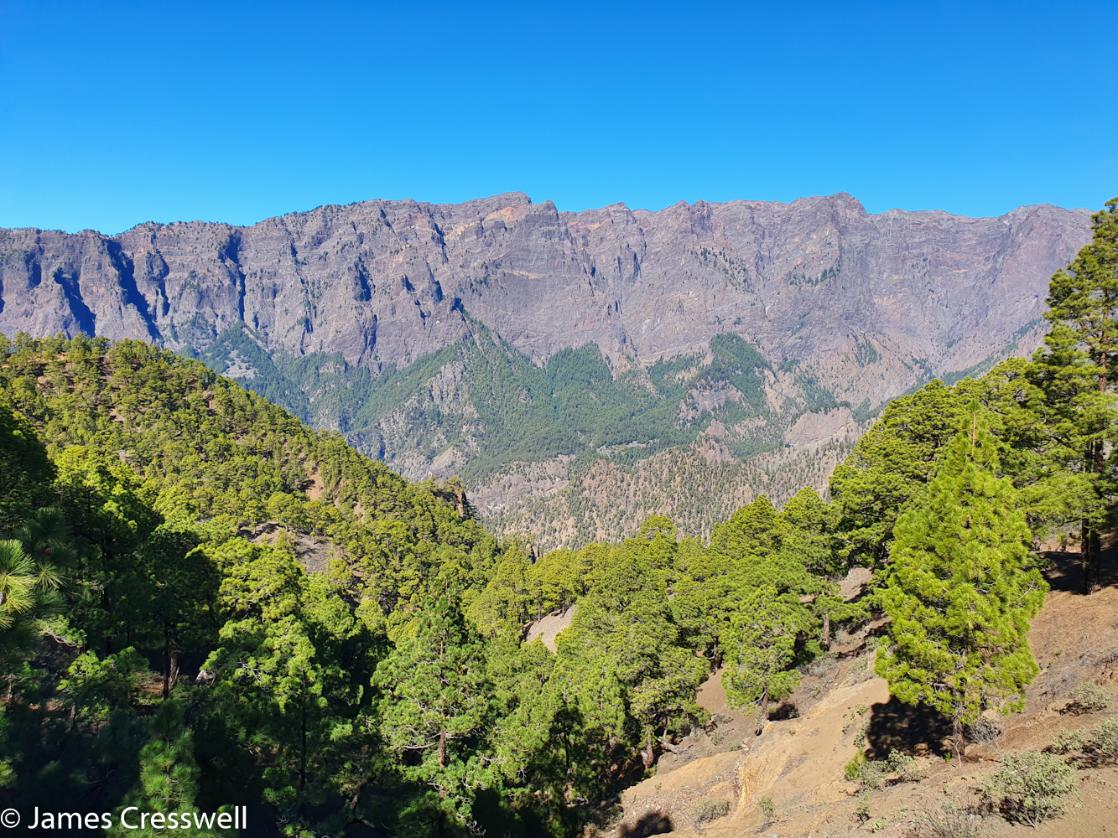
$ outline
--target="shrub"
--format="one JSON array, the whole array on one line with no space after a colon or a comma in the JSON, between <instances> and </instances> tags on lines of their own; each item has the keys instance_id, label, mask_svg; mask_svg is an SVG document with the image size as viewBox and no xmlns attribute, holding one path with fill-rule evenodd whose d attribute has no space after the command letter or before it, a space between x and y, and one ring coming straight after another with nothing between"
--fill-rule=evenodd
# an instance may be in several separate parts
<instances>
[{"instance_id":1,"label":"shrub","mask_svg":"<svg viewBox=\"0 0 1118 838\"><path fill-rule=\"evenodd\" d=\"M893 783L914 782L922 779L925 773L925 764L916 758L893 749L885 760L869 760L860 752L844 767L844 775L847 780L858 783L863 789L874 790L879 788L888 780Z\"/></svg>"},{"instance_id":2,"label":"shrub","mask_svg":"<svg viewBox=\"0 0 1118 838\"><path fill-rule=\"evenodd\" d=\"M869 791L865 790L860 793L855 811L855 817L858 822L863 824L870 820L871 817Z\"/></svg>"},{"instance_id":3,"label":"shrub","mask_svg":"<svg viewBox=\"0 0 1118 838\"><path fill-rule=\"evenodd\" d=\"M998 771L983 785L982 794L992 807L1002 813L1008 820L1036 826L1044 821L1064 814L1068 797L1077 789L1077 782L1074 770L1055 755L1039 752L1026 752L1006 757Z\"/></svg>"},{"instance_id":4,"label":"shrub","mask_svg":"<svg viewBox=\"0 0 1118 838\"><path fill-rule=\"evenodd\" d=\"M730 812L731 806L730 801L723 799L711 800L707 799L698 803L692 811L692 818L696 824L702 824L716 820L726 815Z\"/></svg>"},{"instance_id":5,"label":"shrub","mask_svg":"<svg viewBox=\"0 0 1118 838\"><path fill-rule=\"evenodd\" d=\"M891 777L898 783L920 781L925 775L925 765L923 761L897 750L892 750L884 762L883 772Z\"/></svg>"},{"instance_id":6,"label":"shrub","mask_svg":"<svg viewBox=\"0 0 1118 838\"><path fill-rule=\"evenodd\" d=\"M1061 731L1056 737L1048 750L1057 754L1067 754L1077 752L1084 747L1084 738L1081 732Z\"/></svg>"},{"instance_id":7,"label":"shrub","mask_svg":"<svg viewBox=\"0 0 1118 838\"><path fill-rule=\"evenodd\" d=\"M1118 763L1118 716L1105 721L1091 732L1086 743L1086 747L1097 760L1101 763L1111 764Z\"/></svg>"},{"instance_id":8,"label":"shrub","mask_svg":"<svg viewBox=\"0 0 1118 838\"><path fill-rule=\"evenodd\" d=\"M1071 700L1065 708L1065 712L1079 714L1103 711L1110 706L1110 699L1105 689L1092 682L1085 682L1078 685L1071 695Z\"/></svg>"},{"instance_id":9,"label":"shrub","mask_svg":"<svg viewBox=\"0 0 1118 838\"><path fill-rule=\"evenodd\" d=\"M879 789L885 779L884 762L867 760L863 753L859 753L844 767L844 776L850 781L857 782L862 789L870 790Z\"/></svg>"},{"instance_id":10,"label":"shrub","mask_svg":"<svg viewBox=\"0 0 1118 838\"><path fill-rule=\"evenodd\" d=\"M758 808L767 822L771 823L775 818L775 814L776 810L774 802L771 798L766 796L761 798L758 802Z\"/></svg>"},{"instance_id":11,"label":"shrub","mask_svg":"<svg viewBox=\"0 0 1118 838\"><path fill-rule=\"evenodd\" d=\"M981 819L978 815L963 811L949 804L943 808L922 813L913 824L910 834L911 838L981 838L982 833L980 827Z\"/></svg>"},{"instance_id":12,"label":"shrub","mask_svg":"<svg viewBox=\"0 0 1118 838\"><path fill-rule=\"evenodd\" d=\"M866 758L864 754L860 752L846 764L844 768L844 776L849 781L858 781L862 765L866 762Z\"/></svg>"}]
</instances>

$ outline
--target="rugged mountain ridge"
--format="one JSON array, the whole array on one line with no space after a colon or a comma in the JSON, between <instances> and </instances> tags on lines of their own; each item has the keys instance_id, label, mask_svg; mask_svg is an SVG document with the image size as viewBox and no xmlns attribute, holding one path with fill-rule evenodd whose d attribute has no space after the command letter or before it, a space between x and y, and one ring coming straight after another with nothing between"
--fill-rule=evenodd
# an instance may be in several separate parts
<instances>
[{"instance_id":1,"label":"rugged mountain ridge","mask_svg":"<svg viewBox=\"0 0 1118 838\"><path fill-rule=\"evenodd\" d=\"M1088 239L1088 213L1045 206L1024 207L999 218L966 218L939 212L868 213L848 194L779 203L678 204L656 213L616 205L573 214L509 193L456 205L376 201L289 214L244 227L207 223L142 224L116 236L21 229L0 231L0 331L138 338L198 357L320 425L341 428L357 445L412 477L463 475L481 510L506 529L540 528L555 540L619 535L609 509L674 513L695 531L724 511L712 500L719 487L734 486L734 504L761 490L780 495L788 463L810 472L815 449L842 450L879 405L932 376L951 376L1036 345L1048 277ZM717 475L708 490L639 490L650 471Z\"/></svg>"}]
</instances>

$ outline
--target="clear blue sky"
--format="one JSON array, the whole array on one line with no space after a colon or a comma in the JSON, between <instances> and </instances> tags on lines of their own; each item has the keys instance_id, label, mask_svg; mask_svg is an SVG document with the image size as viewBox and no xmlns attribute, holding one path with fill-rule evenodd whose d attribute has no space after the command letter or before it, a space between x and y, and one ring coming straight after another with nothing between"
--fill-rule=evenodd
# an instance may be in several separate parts
<instances>
[{"instance_id":1,"label":"clear blue sky","mask_svg":"<svg viewBox=\"0 0 1118 838\"><path fill-rule=\"evenodd\" d=\"M1118 2L907 2L689 3L431 3L73 2L0 0L0 225L118 231L145 220L207 219L243 223L320 204L382 198L455 201L516 189L571 210L623 201L634 207L659 208L681 200L774 199L848 191L874 212L896 207L987 215L1038 202L1095 208L1118 192Z\"/></svg>"}]
</instances>

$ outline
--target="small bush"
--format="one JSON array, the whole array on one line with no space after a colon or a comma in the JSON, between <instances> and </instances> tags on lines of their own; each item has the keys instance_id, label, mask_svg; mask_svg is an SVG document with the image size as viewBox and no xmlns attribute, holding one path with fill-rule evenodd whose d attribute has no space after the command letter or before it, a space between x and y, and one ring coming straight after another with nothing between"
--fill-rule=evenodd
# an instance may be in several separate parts
<instances>
[{"instance_id":1,"label":"small bush","mask_svg":"<svg viewBox=\"0 0 1118 838\"><path fill-rule=\"evenodd\" d=\"M880 788L884 780L884 762L867 760L864 754L860 752L844 767L844 775L847 780L858 783L863 790L870 790Z\"/></svg>"},{"instance_id":2,"label":"small bush","mask_svg":"<svg viewBox=\"0 0 1118 838\"><path fill-rule=\"evenodd\" d=\"M1064 711L1076 715L1106 710L1110 705L1110 699L1105 689L1092 682L1083 682L1072 693L1071 700Z\"/></svg>"},{"instance_id":3,"label":"small bush","mask_svg":"<svg viewBox=\"0 0 1118 838\"><path fill-rule=\"evenodd\" d=\"M892 750L884 763L883 769L884 773L891 776L896 783L916 782L924 778L926 771L925 763L921 760L897 750Z\"/></svg>"},{"instance_id":4,"label":"small bush","mask_svg":"<svg viewBox=\"0 0 1118 838\"><path fill-rule=\"evenodd\" d=\"M723 799L716 800L704 800L698 803L692 811L692 818L696 824L702 824L716 820L726 815L730 812L731 806L730 801Z\"/></svg>"},{"instance_id":5,"label":"small bush","mask_svg":"<svg viewBox=\"0 0 1118 838\"><path fill-rule=\"evenodd\" d=\"M860 752L846 764L844 768L844 776L849 781L856 781L859 779L862 765L866 762L866 758L864 754Z\"/></svg>"},{"instance_id":6,"label":"small bush","mask_svg":"<svg viewBox=\"0 0 1118 838\"><path fill-rule=\"evenodd\" d=\"M869 821L871 817L869 791L865 790L860 793L854 815L859 824L863 824Z\"/></svg>"},{"instance_id":7,"label":"small bush","mask_svg":"<svg viewBox=\"0 0 1118 838\"><path fill-rule=\"evenodd\" d=\"M1108 719L1092 731L1087 740L1085 747L1099 763L1112 764L1118 763L1118 717Z\"/></svg>"},{"instance_id":8,"label":"small bush","mask_svg":"<svg viewBox=\"0 0 1118 838\"><path fill-rule=\"evenodd\" d=\"M892 783L914 782L924 778L925 773L925 763L914 757L893 749L885 760L869 760L860 752L844 767L844 775L847 780L858 783L863 789L872 790L878 789L888 781Z\"/></svg>"},{"instance_id":9,"label":"small bush","mask_svg":"<svg viewBox=\"0 0 1118 838\"><path fill-rule=\"evenodd\" d=\"M758 808L767 822L770 823L775 819L776 808L772 799L766 796L759 799L758 804Z\"/></svg>"},{"instance_id":10,"label":"small bush","mask_svg":"<svg viewBox=\"0 0 1118 838\"><path fill-rule=\"evenodd\" d=\"M960 810L954 806L948 805L941 809L922 813L913 824L910 834L911 838L981 838L981 816Z\"/></svg>"},{"instance_id":11,"label":"small bush","mask_svg":"<svg viewBox=\"0 0 1118 838\"><path fill-rule=\"evenodd\" d=\"M1006 757L998 771L987 781L982 790L983 796L994 809L1001 812L1008 820L1036 826L1044 821L1065 814L1067 799L1078 787L1074 770L1054 755L1040 752L1025 752Z\"/></svg>"},{"instance_id":12,"label":"small bush","mask_svg":"<svg viewBox=\"0 0 1118 838\"><path fill-rule=\"evenodd\" d=\"M1084 736L1079 732L1065 731L1061 731L1056 737L1048 750L1053 753L1060 754L1066 754L1078 752L1084 747Z\"/></svg>"}]
</instances>

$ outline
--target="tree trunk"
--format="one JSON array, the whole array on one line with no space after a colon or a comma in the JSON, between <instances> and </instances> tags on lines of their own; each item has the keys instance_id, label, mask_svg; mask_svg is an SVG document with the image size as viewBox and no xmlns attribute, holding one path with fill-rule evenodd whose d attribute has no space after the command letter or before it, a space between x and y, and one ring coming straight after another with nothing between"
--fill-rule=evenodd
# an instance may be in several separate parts
<instances>
[{"instance_id":1,"label":"tree trunk","mask_svg":"<svg viewBox=\"0 0 1118 838\"><path fill-rule=\"evenodd\" d=\"M306 693L307 689L307 682L304 674L303 681L303 689L301 693L300 712L300 759L298 777L298 795L300 812L303 802L307 777L308 747L308 726Z\"/></svg>"},{"instance_id":2,"label":"tree trunk","mask_svg":"<svg viewBox=\"0 0 1118 838\"><path fill-rule=\"evenodd\" d=\"M957 716L952 719L952 746L955 760L961 766L965 750L965 741L963 724L961 719Z\"/></svg>"},{"instance_id":3,"label":"tree trunk","mask_svg":"<svg viewBox=\"0 0 1118 838\"><path fill-rule=\"evenodd\" d=\"M1101 541L1099 533L1087 522L1083 522L1081 530L1081 548L1083 580L1083 594L1091 594L1099 589L1099 574L1098 570Z\"/></svg>"},{"instance_id":4,"label":"tree trunk","mask_svg":"<svg viewBox=\"0 0 1118 838\"><path fill-rule=\"evenodd\" d=\"M438 741L438 763L439 767L446 767L447 763L447 733L444 727L443 729L440 729Z\"/></svg>"},{"instance_id":5,"label":"tree trunk","mask_svg":"<svg viewBox=\"0 0 1118 838\"><path fill-rule=\"evenodd\" d=\"M645 769L651 768L655 761L654 736L653 730L650 726L646 738L646 744L642 754L642 761Z\"/></svg>"},{"instance_id":6,"label":"tree trunk","mask_svg":"<svg viewBox=\"0 0 1118 838\"><path fill-rule=\"evenodd\" d=\"M1101 536L1096 527L1084 521L1082 527L1083 593L1089 594L1099 590L1099 562L1101 550ZM1097 439L1089 442L1086 459L1089 471L1101 478L1106 468L1103 440ZM1102 371L1099 376L1098 383L1099 392L1105 395L1107 390L1106 355L1101 358Z\"/></svg>"},{"instance_id":7,"label":"tree trunk","mask_svg":"<svg viewBox=\"0 0 1118 838\"><path fill-rule=\"evenodd\" d=\"M171 667L170 645L169 632L169 626L164 621L163 630L163 668L162 691L162 699L165 700L169 697L170 691Z\"/></svg>"},{"instance_id":8,"label":"tree trunk","mask_svg":"<svg viewBox=\"0 0 1118 838\"><path fill-rule=\"evenodd\" d=\"M769 695L767 686L766 685L761 700L758 724L754 734L759 737L763 731L764 725L767 719L769 700Z\"/></svg>"},{"instance_id":9,"label":"tree trunk","mask_svg":"<svg viewBox=\"0 0 1118 838\"><path fill-rule=\"evenodd\" d=\"M829 650L831 645L831 618L830 609L826 609L823 614L822 636L822 640L821 644L824 650Z\"/></svg>"}]
</instances>

